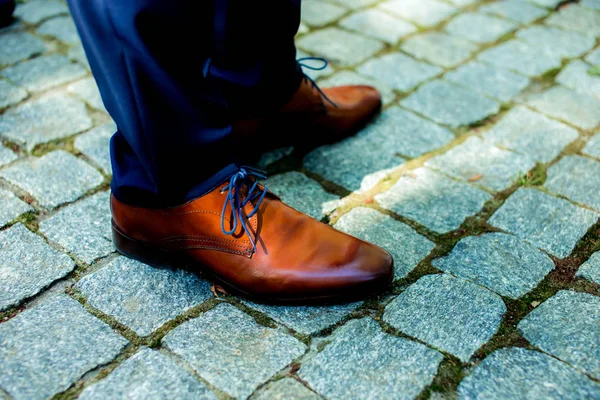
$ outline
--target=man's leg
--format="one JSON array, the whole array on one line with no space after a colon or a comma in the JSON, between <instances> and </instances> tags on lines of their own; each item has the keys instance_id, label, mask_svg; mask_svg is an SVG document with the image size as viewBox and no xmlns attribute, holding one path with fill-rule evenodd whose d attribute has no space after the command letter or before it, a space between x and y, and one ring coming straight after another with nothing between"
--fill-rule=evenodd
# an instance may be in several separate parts
<instances>
[{"instance_id":1,"label":"man's leg","mask_svg":"<svg viewBox=\"0 0 600 400\"><path fill-rule=\"evenodd\" d=\"M69 0L70 7L105 105L119 129L111 141L111 154L114 174L112 188L115 195L124 201L137 204L164 205L179 204L205 193L237 170L235 163L237 150L228 139L234 120L241 118L241 113L253 115L281 105L291 97L300 83L301 73L296 65L293 39L299 23L299 0L276 0L257 2L242 0L218 0L194 2L181 0L143 0L134 2L114 0ZM269 11L278 17L274 20L268 19Z\"/></svg>"}]
</instances>

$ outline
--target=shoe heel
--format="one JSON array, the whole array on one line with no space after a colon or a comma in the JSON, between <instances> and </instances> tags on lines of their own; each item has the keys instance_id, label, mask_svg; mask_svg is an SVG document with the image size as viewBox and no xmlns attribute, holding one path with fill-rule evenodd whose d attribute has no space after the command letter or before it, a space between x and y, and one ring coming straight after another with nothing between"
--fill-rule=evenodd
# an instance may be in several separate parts
<instances>
[{"instance_id":1,"label":"shoe heel","mask_svg":"<svg viewBox=\"0 0 600 400\"><path fill-rule=\"evenodd\" d=\"M170 268L174 267L178 264L175 256L170 252L155 248L147 244L128 237L119 231L113 223L112 228L113 243L117 251L126 257L131 258L156 267L165 268L165 267Z\"/></svg>"}]
</instances>

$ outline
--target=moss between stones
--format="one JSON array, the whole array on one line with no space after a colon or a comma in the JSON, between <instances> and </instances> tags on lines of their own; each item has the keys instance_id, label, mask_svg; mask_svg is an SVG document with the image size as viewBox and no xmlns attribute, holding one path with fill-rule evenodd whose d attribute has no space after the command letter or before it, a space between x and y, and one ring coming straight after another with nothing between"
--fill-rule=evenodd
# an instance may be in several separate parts
<instances>
[{"instance_id":1,"label":"moss between stones","mask_svg":"<svg viewBox=\"0 0 600 400\"><path fill-rule=\"evenodd\" d=\"M11 307L4 311L0 311L0 323L6 322L19 314L26 309L26 305L18 305L20 306L15 306Z\"/></svg>"},{"instance_id":2,"label":"moss between stones","mask_svg":"<svg viewBox=\"0 0 600 400\"><path fill-rule=\"evenodd\" d=\"M190 309L164 324L149 336L140 339L140 344L151 348L159 348L161 341L166 334L180 325L187 321L195 318L215 307L223 301L215 298L211 298L197 306Z\"/></svg>"},{"instance_id":3,"label":"moss between stones","mask_svg":"<svg viewBox=\"0 0 600 400\"><path fill-rule=\"evenodd\" d=\"M26 226L30 231L37 232L39 229L39 223L37 220L38 212L34 211L30 211L21 215L16 219L12 225L15 223L19 223L19 222Z\"/></svg>"},{"instance_id":4,"label":"moss between stones","mask_svg":"<svg viewBox=\"0 0 600 400\"><path fill-rule=\"evenodd\" d=\"M459 384L466 374L460 361L453 357L445 357L439 365L437 373L430 386L423 391L417 398L419 400L428 400L433 393L443 393L445 398L452 399L456 398L456 391Z\"/></svg>"},{"instance_id":5,"label":"moss between stones","mask_svg":"<svg viewBox=\"0 0 600 400\"><path fill-rule=\"evenodd\" d=\"M233 296L229 302L229 303L233 305L245 313L249 315L254 318L257 323L262 326L273 329L276 329L278 325L273 319L262 313L248 306Z\"/></svg>"},{"instance_id":6,"label":"moss between stones","mask_svg":"<svg viewBox=\"0 0 600 400\"><path fill-rule=\"evenodd\" d=\"M22 154L24 152L23 151L19 145L15 142L9 141L10 140L4 138L0 138L0 144L18 154Z\"/></svg>"},{"instance_id":7,"label":"moss between stones","mask_svg":"<svg viewBox=\"0 0 600 400\"><path fill-rule=\"evenodd\" d=\"M562 64L560 67L558 67L551 69L547 71L538 78L533 78L536 80L540 82L542 82L550 84L554 84L556 76L559 74L562 68Z\"/></svg>"},{"instance_id":8,"label":"moss between stones","mask_svg":"<svg viewBox=\"0 0 600 400\"><path fill-rule=\"evenodd\" d=\"M322 186L324 190L330 193L337 195L341 198L343 198L350 195L351 193L349 190L331 181L325 179L319 175L312 172L303 168L299 171L303 173L308 177L316 181Z\"/></svg>"},{"instance_id":9,"label":"moss between stones","mask_svg":"<svg viewBox=\"0 0 600 400\"><path fill-rule=\"evenodd\" d=\"M543 186L547 178L547 164L537 163L533 169L526 173L519 173L517 180L517 185L526 187L537 186Z\"/></svg>"},{"instance_id":10,"label":"moss between stones","mask_svg":"<svg viewBox=\"0 0 600 400\"><path fill-rule=\"evenodd\" d=\"M54 140L44 143L39 144L35 146L31 153L33 156L40 157L52 151L59 150L63 150L68 152L76 156L81 154L74 145L75 140L78 135L73 135L68 137Z\"/></svg>"},{"instance_id":11,"label":"moss between stones","mask_svg":"<svg viewBox=\"0 0 600 400\"><path fill-rule=\"evenodd\" d=\"M66 390L53 396L51 400L72 400L78 398L85 388L103 379L115 370L119 365L137 352L140 346L129 344L117 355L117 357L107 364L99 366L96 368L88 372L78 381L74 383Z\"/></svg>"},{"instance_id":12,"label":"moss between stones","mask_svg":"<svg viewBox=\"0 0 600 400\"><path fill-rule=\"evenodd\" d=\"M65 292L71 297L79 302L87 311L107 324L124 337L135 346L138 346L144 344L142 339L134 332L131 329L119 322L113 317L104 313L101 311L94 308L86 302L88 301L79 290L73 287L69 287Z\"/></svg>"}]
</instances>

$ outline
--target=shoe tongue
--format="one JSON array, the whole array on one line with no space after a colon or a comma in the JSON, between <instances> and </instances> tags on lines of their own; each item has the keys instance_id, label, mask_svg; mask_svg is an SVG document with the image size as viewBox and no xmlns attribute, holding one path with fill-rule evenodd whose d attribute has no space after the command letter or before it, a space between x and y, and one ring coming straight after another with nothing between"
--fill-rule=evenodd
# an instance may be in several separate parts
<instances>
[{"instance_id":1,"label":"shoe tongue","mask_svg":"<svg viewBox=\"0 0 600 400\"><path fill-rule=\"evenodd\" d=\"M239 193L238 193L240 197L245 199L247 197L249 190L249 189L253 183L252 182L248 182L248 184L241 187L240 186Z\"/></svg>"}]
</instances>

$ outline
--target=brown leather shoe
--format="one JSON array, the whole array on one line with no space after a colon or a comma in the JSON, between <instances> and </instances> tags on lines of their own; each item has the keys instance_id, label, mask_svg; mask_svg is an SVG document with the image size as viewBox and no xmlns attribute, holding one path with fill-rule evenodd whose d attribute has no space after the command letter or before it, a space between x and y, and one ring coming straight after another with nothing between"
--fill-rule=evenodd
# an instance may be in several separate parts
<instances>
[{"instance_id":1,"label":"brown leather shoe","mask_svg":"<svg viewBox=\"0 0 600 400\"><path fill-rule=\"evenodd\" d=\"M297 301L364 296L385 288L393 280L393 261L389 253L378 247L342 233L289 207L255 180L252 176L261 176L257 171L246 167L208 194L180 206L164 209L139 208L122 203L113 196L111 200L114 244L120 253L149 264L159 266L185 264L193 269L208 273L235 291L260 300L281 301Z\"/></svg>"},{"instance_id":2,"label":"brown leather shoe","mask_svg":"<svg viewBox=\"0 0 600 400\"><path fill-rule=\"evenodd\" d=\"M381 96L378 90L373 87L364 85L342 86L320 89L312 80L305 76L300 86L289 102L272 115L268 115L261 119L237 121L233 128L234 135L247 140L262 150L293 145L300 147L311 147L316 145L332 143L354 134L364 127L381 108Z\"/></svg>"}]
</instances>

